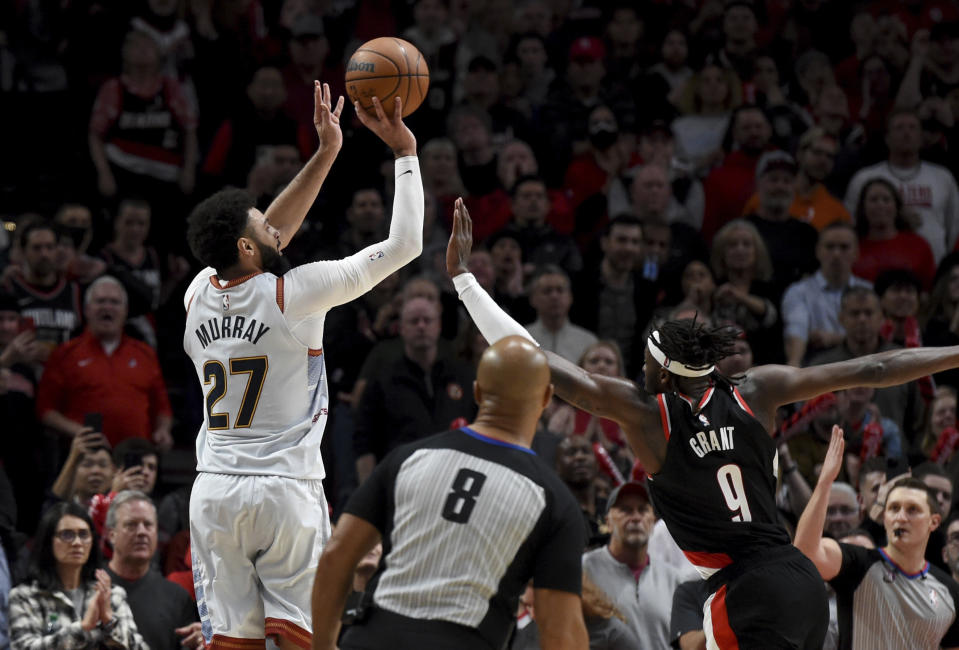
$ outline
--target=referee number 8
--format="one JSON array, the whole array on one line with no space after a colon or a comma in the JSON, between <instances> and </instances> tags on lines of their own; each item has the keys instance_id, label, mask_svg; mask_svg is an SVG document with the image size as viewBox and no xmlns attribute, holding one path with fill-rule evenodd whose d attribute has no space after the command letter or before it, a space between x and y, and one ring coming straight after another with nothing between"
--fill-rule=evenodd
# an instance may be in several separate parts
<instances>
[{"instance_id":1,"label":"referee number 8","mask_svg":"<svg viewBox=\"0 0 959 650\"><path fill-rule=\"evenodd\" d=\"M751 514L745 491L740 467L735 464L726 464L717 470L717 479L728 508L735 513L732 517L732 521L741 522L751 522Z\"/></svg>"},{"instance_id":2,"label":"referee number 8","mask_svg":"<svg viewBox=\"0 0 959 650\"><path fill-rule=\"evenodd\" d=\"M486 480L486 475L470 469L461 468L454 478L450 492L445 501L441 515L444 519L456 523L467 523L476 504L476 498L479 494Z\"/></svg>"}]
</instances>

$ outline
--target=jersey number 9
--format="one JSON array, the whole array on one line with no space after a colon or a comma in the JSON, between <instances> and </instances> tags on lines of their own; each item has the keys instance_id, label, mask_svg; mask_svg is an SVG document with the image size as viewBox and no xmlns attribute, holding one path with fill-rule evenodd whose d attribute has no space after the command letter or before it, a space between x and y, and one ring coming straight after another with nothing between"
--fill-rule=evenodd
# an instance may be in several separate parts
<instances>
[{"instance_id":1,"label":"jersey number 9","mask_svg":"<svg viewBox=\"0 0 959 650\"><path fill-rule=\"evenodd\" d=\"M728 464L719 468L717 472L717 479L728 508L733 512L732 521L741 522L751 522L751 514L746 496L740 467L735 464Z\"/></svg>"}]
</instances>

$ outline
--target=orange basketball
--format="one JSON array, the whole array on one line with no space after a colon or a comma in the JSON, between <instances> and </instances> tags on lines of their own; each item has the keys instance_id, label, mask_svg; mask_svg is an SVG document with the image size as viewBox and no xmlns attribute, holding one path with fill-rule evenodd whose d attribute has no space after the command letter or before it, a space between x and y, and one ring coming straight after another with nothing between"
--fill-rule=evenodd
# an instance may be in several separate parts
<instances>
[{"instance_id":1,"label":"orange basketball","mask_svg":"<svg viewBox=\"0 0 959 650\"><path fill-rule=\"evenodd\" d=\"M409 116L425 99L429 84L429 72L425 59L415 46L401 38L381 37L366 42L355 51L348 63L346 71L346 89L352 101L357 102L368 114L375 115L371 97L377 97L387 115L392 116L394 108L394 97L399 96L402 101L403 118Z\"/></svg>"}]
</instances>

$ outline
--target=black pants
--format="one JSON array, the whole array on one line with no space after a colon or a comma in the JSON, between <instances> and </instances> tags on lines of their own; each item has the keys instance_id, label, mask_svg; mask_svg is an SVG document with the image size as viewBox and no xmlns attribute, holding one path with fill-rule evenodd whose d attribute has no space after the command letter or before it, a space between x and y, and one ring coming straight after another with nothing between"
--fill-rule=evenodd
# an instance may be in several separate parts
<instances>
[{"instance_id":1,"label":"black pants","mask_svg":"<svg viewBox=\"0 0 959 650\"><path fill-rule=\"evenodd\" d=\"M435 620L418 620L373 607L365 619L344 631L338 647L343 650L497 650L475 629L451 622Z\"/></svg>"},{"instance_id":2,"label":"black pants","mask_svg":"<svg viewBox=\"0 0 959 650\"><path fill-rule=\"evenodd\" d=\"M792 545L769 548L722 569L707 580L709 597L706 602L705 612L712 634L720 648L777 650L784 649L819 650L822 646L828 623L828 606L824 583L812 562Z\"/></svg>"}]
</instances>

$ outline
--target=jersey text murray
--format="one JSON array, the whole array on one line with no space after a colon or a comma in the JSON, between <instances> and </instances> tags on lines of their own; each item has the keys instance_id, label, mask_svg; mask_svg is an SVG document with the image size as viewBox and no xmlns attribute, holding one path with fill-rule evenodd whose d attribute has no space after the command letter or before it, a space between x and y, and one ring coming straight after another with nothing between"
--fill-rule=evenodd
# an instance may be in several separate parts
<instances>
[{"instance_id":1,"label":"jersey text murray","mask_svg":"<svg viewBox=\"0 0 959 650\"><path fill-rule=\"evenodd\" d=\"M223 338L229 338L244 339L256 344L264 334L268 332L271 328L255 319L237 315L237 316L224 316L218 319L209 319L197 329L195 329L195 333L200 343L204 349L213 341Z\"/></svg>"}]
</instances>

